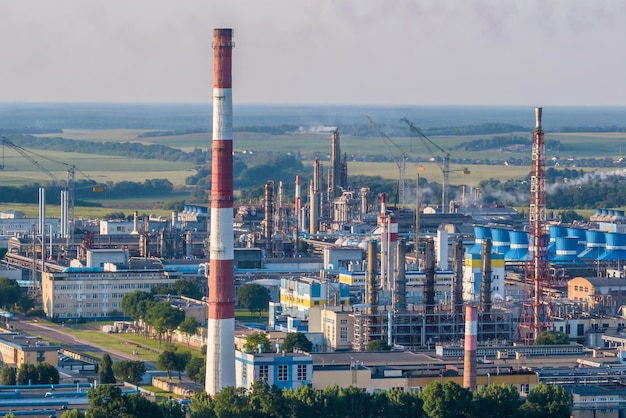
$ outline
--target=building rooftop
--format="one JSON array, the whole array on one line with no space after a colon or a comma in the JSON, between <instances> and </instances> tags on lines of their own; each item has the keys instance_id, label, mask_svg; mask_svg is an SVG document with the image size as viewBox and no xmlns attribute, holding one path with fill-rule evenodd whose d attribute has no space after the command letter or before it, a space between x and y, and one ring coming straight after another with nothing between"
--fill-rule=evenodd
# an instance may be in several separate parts
<instances>
[{"instance_id":1,"label":"building rooftop","mask_svg":"<svg viewBox=\"0 0 626 418\"><path fill-rule=\"evenodd\" d=\"M44 346L47 351L55 351L60 349L62 347L55 345L51 345L48 341L44 340L39 337L33 337L24 335L16 332L10 333L0 333L0 342L23 351L40 351Z\"/></svg>"}]
</instances>

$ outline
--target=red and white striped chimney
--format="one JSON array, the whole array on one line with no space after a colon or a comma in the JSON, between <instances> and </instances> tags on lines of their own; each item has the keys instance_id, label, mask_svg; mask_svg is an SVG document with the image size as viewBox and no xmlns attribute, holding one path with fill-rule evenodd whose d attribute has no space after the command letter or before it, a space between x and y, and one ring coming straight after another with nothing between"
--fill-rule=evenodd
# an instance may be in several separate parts
<instances>
[{"instance_id":1,"label":"red and white striped chimney","mask_svg":"<svg viewBox=\"0 0 626 418\"><path fill-rule=\"evenodd\" d=\"M212 171L210 247L210 263L208 305L208 327L206 377L205 389L208 394L214 395L226 386L235 386L234 300L233 194L232 93L231 67L232 65L233 29L214 29L214 61Z\"/></svg>"},{"instance_id":2,"label":"red and white striped chimney","mask_svg":"<svg viewBox=\"0 0 626 418\"><path fill-rule=\"evenodd\" d=\"M476 372L477 366L477 358L476 354L477 344L477 306L474 304L467 304L465 311L465 331L464 356L463 387L475 391L477 384Z\"/></svg>"}]
</instances>

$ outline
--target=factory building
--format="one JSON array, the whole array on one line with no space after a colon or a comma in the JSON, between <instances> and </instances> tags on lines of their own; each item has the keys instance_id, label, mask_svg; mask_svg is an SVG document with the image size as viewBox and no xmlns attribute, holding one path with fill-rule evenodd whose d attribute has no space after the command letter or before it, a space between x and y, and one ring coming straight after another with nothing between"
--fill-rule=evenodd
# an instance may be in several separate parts
<instances>
[{"instance_id":1,"label":"factory building","mask_svg":"<svg viewBox=\"0 0 626 418\"><path fill-rule=\"evenodd\" d=\"M56 365L58 358L58 351L61 347L56 345L52 345L47 341L43 340L39 337L26 336L20 333L10 332L12 333L0 333L0 364L9 365L18 368L23 364L37 365L39 363L46 362L52 365Z\"/></svg>"},{"instance_id":2,"label":"factory building","mask_svg":"<svg viewBox=\"0 0 626 418\"><path fill-rule=\"evenodd\" d=\"M300 386L309 386L312 384L313 372L313 360L311 355L307 353L248 353L241 351L236 351L235 364L236 387L243 387L249 390L255 381L263 381L269 384L270 387L275 386L281 389L296 389Z\"/></svg>"},{"instance_id":3,"label":"factory building","mask_svg":"<svg viewBox=\"0 0 626 418\"><path fill-rule=\"evenodd\" d=\"M576 277L568 281L567 294L569 300L580 303L583 307L582 310L586 312L596 312L613 315L617 314L618 309L626 304L626 280L619 278L602 278L594 277L590 278L580 277Z\"/></svg>"},{"instance_id":4,"label":"factory building","mask_svg":"<svg viewBox=\"0 0 626 418\"><path fill-rule=\"evenodd\" d=\"M340 283L332 282L328 280L324 281L320 278L304 277L295 278L287 277L281 278L280 297L280 301L283 315L301 319L308 319L310 309L314 307L343 305L349 307L350 301L349 289L347 285Z\"/></svg>"},{"instance_id":5,"label":"factory building","mask_svg":"<svg viewBox=\"0 0 626 418\"><path fill-rule=\"evenodd\" d=\"M479 301L483 282L483 275L485 271L483 267L483 258L481 254L467 252L464 259L463 278L463 301ZM504 300L505 296L505 263L503 254L491 254L490 259L490 265L491 275L490 279L492 299Z\"/></svg>"},{"instance_id":6,"label":"factory building","mask_svg":"<svg viewBox=\"0 0 626 418\"><path fill-rule=\"evenodd\" d=\"M163 266L149 265L143 263L135 268L130 265L125 266L109 263L105 263L103 267L67 267L62 272L43 271L41 284L43 308L47 317L58 319L99 319L121 314L121 302L124 294L139 290L149 293L153 287L162 284L171 285L179 276L166 271Z\"/></svg>"},{"instance_id":7,"label":"factory building","mask_svg":"<svg viewBox=\"0 0 626 418\"><path fill-rule=\"evenodd\" d=\"M458 360L448 361L427 354L406 352L380 352L346 353L335 352L313 354L314 363L312 385L317 391L336 384L341 387L357 387L371 394L398 388L404 391L420 391L431 382L445 383L450 380L462 386L464 374L463 368L459 367ZM476 386L481 387L491 384L510 384L526 395L538 382L538 376L534 372L490 365L480 365L477 369Z\"/></svg>"}]
</instances>

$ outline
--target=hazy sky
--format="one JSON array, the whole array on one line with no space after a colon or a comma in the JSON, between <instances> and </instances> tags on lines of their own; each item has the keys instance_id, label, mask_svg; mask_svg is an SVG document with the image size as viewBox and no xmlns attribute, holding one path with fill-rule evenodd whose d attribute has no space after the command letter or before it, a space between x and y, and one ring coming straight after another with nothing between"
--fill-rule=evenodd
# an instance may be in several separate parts
<instances>
[{"instance_id":1,"label":"hazy sky","mask_svg":"<svg viewBox=\"0 0 626 418\"><path fill-rule=\"evenodd\" d=\"M562 105L626 105L626 2L621 0L106 0L0 0L0 101L93 102L211 102L213 58L211 45L213 27L233 27L236 45L233 60L233 95L236 103L309 104L445 104Z\"/></svg>"}]
</instances>

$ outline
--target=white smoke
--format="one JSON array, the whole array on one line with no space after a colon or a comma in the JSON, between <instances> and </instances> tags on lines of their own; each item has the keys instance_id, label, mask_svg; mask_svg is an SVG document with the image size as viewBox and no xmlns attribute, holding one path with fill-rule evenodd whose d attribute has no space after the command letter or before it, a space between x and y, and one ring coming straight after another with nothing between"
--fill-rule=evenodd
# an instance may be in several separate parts
<instances>
[{"instance_id":1,"label":"white smoke","mask_svg":"<svg viewBox=\"0 0 626 418\"><path fill-rule=\"evenodd\" d=\"M338 128L333 126L318 125L316 126L300 126L296 131L296 133L301 134L309 133L320 134L325 134L335 132Z\"/></svg>"},{"instance_id":2,"label":"white smoke","mask_svg":"<svg viewBox=\"0 0 626 418\"><path fill-rule=\"evenodd\" d=\"M563 182L552 184L546 186L546 192L550 194L554 193L560 189L574 187L585 184L595 180L599 180L600 181L605 180L611 177L626 177L626 168L625 169L607 172L603 172L598 170L584 174L582 177L573 179L564 179Z\"/></svg>"}]
</instances>

